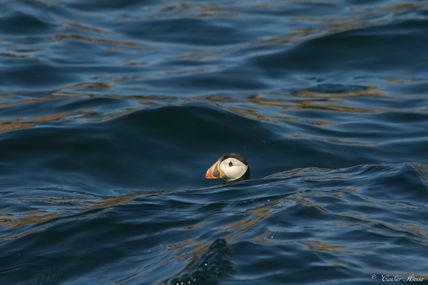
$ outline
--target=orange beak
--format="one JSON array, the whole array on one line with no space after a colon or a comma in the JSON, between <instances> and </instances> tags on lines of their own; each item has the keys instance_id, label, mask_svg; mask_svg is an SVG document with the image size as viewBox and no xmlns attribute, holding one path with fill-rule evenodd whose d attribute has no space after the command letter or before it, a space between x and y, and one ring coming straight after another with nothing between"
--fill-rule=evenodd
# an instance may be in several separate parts
<instances>
[{"instance_id":1,"label":"orange beak","mask_svg":"<svg viewBox=\"0 0 428 285\"><path fill-rule=\"evenodd\" d=\"M220 175L221 175L221 171L219 170L219 166L220 162L218 161L215 162L215 163L211 165L211 167L207 170L205 175L205 179L216 179L221 178Z\"/></svg>"}]
</instances>

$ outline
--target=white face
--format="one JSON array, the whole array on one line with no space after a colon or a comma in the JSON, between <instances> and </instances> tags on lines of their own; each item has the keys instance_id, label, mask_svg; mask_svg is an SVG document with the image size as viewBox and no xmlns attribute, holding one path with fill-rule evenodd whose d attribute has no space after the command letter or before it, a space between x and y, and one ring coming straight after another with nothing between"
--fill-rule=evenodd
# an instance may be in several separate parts
<instances>
[{"instance_id":1,"label":"white face","mask_svg":"<svg viewBox=\"0 0 428 285\"><path fill-rule=\"evenodd\" d=\"M225 177L221 177L225 180L228 181L232 181L236 180L240 178L244 175L248 168L249 167L239 160L231 157L224 160L220 163L219 168L223 173Z\"/></svg>"}]
</instances>

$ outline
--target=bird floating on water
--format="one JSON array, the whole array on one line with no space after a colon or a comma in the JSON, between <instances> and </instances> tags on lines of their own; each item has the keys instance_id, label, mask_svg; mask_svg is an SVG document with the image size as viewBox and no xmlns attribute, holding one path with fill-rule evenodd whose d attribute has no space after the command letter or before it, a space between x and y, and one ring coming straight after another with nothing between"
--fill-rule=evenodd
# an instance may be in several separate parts
<instances>
[{"instance_id":1,"label":"bird floating on water","mask_svg":"<svg viewBox=\"0 0 428 285\"><path fill-rule=\"evenodd\" d=\"M248 163L246 159L242 156L238 154L234 153L229 153L222 156L214 163L211 166L206 172L205 177L207 179L222 179L226 183L250 179L250 171Z\"/></svg>"}]
</instances>

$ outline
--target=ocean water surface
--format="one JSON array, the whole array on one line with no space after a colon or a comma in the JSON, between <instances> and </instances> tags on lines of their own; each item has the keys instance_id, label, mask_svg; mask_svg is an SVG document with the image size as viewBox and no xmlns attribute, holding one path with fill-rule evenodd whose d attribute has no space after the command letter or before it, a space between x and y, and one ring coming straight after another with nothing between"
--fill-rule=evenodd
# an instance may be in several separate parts
<instances>
[{"instance_id":1,"label":"ocean water surface","mask_svg":"<svg viewBox=\"0 0 428 285\"><path fill-rule=\"evenodd\" d=\"M0 284L174 284L409 284L428 284L428 1L315 0L173 1L0 0ZM205 171L218 157L227 152L240 152L250 163L252 179L232 184L204 180Z\"/></svg>"}]
</instances>

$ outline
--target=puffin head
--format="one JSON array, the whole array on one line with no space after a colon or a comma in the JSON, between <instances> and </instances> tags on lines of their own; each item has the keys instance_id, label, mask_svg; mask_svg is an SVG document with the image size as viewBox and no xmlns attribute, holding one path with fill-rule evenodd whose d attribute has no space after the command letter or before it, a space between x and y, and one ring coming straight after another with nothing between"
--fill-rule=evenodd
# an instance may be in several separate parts
<instances>
[{"instance_id":1,"label":"puffin head","mask_svg":"<svg viewBox=\"0 0 428 285\"><path fill-rule=\"evenodd\" d=\"M230 153L222 156L206 171L205 178L208 179L223 179L225 183L236 181L245 180L250 178L250 171L249 166L245 158L238 154L234 153Z\"/></svg>"}]
</instances>

